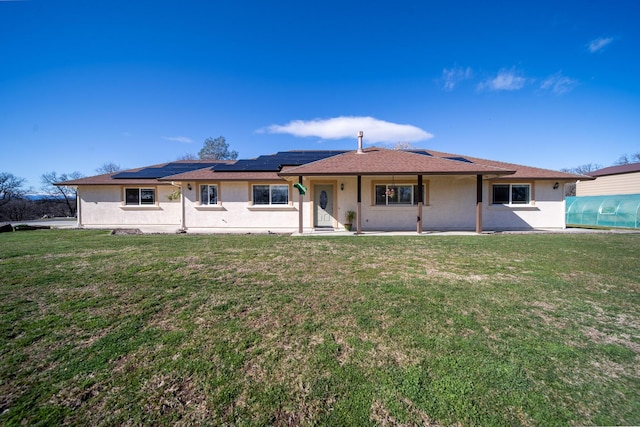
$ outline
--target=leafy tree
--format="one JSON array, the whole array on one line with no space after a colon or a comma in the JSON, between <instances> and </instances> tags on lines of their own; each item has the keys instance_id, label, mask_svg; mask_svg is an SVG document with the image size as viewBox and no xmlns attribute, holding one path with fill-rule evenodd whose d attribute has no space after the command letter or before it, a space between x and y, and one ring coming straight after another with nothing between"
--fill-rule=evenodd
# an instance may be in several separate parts
<instances>
[{"instance_id":1,"label":"leafy tree","mask_svg":"<svg viewBox=\"0 0 640 427\"><path fill-rule=\"evenodd\" d=\"M19 199L24 197L26 191L23 187L25 179L17 177L10 173L2 172L0 174L0 206L4 205L14 199Z\"/></svg>"},{"instance_id":2,"label":"leafy tree","mask_svg":"<svg viewBox=\"0 0 640 427\"><path fill-rule=\"evenodd\" d=\"M205 140L203 148L198 152L198 157L203 160L236 160L238 156L238 151L229 151L229 146L226 140L223 136L214 139L210 137Z\"/></svg>"},{"instance_id":3,"label":"leafy tree","mask_svg":"<svg viewBox=\"0 0 640 427\"><path fill-rule=\"evenodd\" d=\"M95 170L97 173L102 174L113 173L121 170L121 166L113 162L105 162Z\"/></svg>"},{"instance_id":4,"label":"leafy tree","mask_svg":"<svg viewBox=\"0 0 640 427\"><path fill-rule=\"evenodd\" d=\"M64 173L59 175L55 172L48 172L42 175L41 176L42 190L53 198L63 198L68 209L69 216L75 216L76 208L75 202L77 197L77 191L74 187L58 186L54 184L77 179L84 177L81 173L76 171L69 174Z\"/></svg>"}]
</instances>

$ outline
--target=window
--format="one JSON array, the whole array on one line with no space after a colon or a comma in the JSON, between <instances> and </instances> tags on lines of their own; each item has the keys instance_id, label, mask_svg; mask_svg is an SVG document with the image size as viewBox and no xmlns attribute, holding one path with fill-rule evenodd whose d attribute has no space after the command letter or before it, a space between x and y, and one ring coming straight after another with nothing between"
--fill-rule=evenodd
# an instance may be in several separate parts
<instances>
[{"instance_id":1,"label":"window","mask_svg":"<svg viewBox=\"0 0 640 427\"><path fill-rule=\"evenodd\" d=\"M125 205L154 205L156 200L155 193L155 189L151 188L125 188Z\"/></svg>"},{"instance_id":2,"label":"window","mask_svg":"<svg viewBox=\"0 0 640 427\"><path fill-rule=\"evenodd\" d=\"M289 189L289 185L253 185L253 205L279 205L288 204Z\"/></svg>"},{"instance_id":3,"label":"window","mask_svg":"<svg viewBox=\"0 0 640 427\"><path fill-rule=\"evenodd\" d=\"M218 205L218 185L200 185L200 205Z\"/></svg>"},{"instance_id":4,"label":"window","mask_svg":"<svg viewBox=\"0 0 640 427\"><path fill-rule=\"evenodd\" d=\"M375 184L375 205L416 205L418 202L418 186L409 184ZM424 191L424 184L423 187L423 203L425 202Z\"/></svg>"},{"instance_id":5,"label":"window","mask_svg":"<svg viewBox=\"0 0 640 427\"><path fill-rule=\"evenodd\" d=\"M494 184L492 188L492 204L530 204L530 184Z\"/></svg>"}]
</instances>

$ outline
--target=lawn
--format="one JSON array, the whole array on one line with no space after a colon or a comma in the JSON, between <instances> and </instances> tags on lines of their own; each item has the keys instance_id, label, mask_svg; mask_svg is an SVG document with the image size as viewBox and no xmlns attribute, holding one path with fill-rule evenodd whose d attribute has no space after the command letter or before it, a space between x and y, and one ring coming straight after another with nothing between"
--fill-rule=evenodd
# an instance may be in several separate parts
<instances>
[{"instance_id":1,"label":"lawn","mask_svg":"<svg viewBox=\"0 0 640 427\"><path fill-rule=\"evenodd\" d=\"M640 238L639 234L334 237L152 235L114 236L104 231L46 230L0 234L0 424L7 425L440 425L640 425Z\"/></svg>"}]
</instances>

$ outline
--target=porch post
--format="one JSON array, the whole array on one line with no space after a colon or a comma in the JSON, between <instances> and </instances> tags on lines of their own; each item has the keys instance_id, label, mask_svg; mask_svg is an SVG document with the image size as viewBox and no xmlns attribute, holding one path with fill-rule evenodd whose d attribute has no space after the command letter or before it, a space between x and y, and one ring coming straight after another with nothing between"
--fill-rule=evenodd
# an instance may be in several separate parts
<instances>
[{"instance_id":1,"label":"porch post","mask_svg":"<svg viewBox=\"0 0 640 427\"><path fill-rule=\"evenodd\" d=\"M300 191L299 196L299 205L298 209L299 213L299 223L298 230L299 234L303 234L303 195ZM302 184L303 180L303 176L299 176L299 184L303 185Z\"/></svg>"},{"instance_id":2,"label":"porch post","mask_svg":"<svg viewBox=\"0 0 640 427\"><path fill-rule=\"evenodd\" d=\"M78 228L82 228L82 215L80 189L80 187L76 187L76 202L77 226Z\"/></svg>"},{"instance_id":3,"label":"porch post","mask_svg":"<svg viewBox=\"0 0 640 427\"><path fill-rule=\"evenodd\" d=\"M476 233L482 233L482 192L483 188L482 183L482 175L478 173L476 180L477 180L476 185L477 189L476 204Z\"/></svg>"},{"instance_id":4,"label":"porch post","mask_svg":"<svg viewBox=\"0 0 640 427\"><path fill-rule=\"evenodd\" d=\"M359 174L357 177L357 222L356 220L357 226L357 234L361 234L361 222L362 224L361 217L361 177Z\"/></svg>"},{"instance_id":5,"label":"porch post","mask_svg":"<svg viewBox=\"0 0 640 427\"><path fill-rule=\"evenodd\" d=\"M417 220L417 234L421 234L423 230L422 214L423 202L423 188L422 190L423 182L423 176L418 174L418 185L417 183L418 188L417 203L418 207Z\"/></svg>"},{"instance_id":6,"label":"porch post","mask_svg":"<svg viewBox=\"0 0 640 427\"><path fill-rule=\"evenodd\" d=\"M184 232L186 231L186 222L185 218L186 214L185 201L185 188L183 187L183 183L180 183L180 192L181 214L181 219L180 230Z\"/></svg>"}]
</instances>

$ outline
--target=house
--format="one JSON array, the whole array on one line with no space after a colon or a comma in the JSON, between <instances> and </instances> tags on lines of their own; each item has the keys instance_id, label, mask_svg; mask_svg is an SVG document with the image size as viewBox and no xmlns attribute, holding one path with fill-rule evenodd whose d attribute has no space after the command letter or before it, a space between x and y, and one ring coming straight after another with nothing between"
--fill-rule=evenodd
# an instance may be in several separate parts
<instances>
[{"instance_id":1,"label":"house","mask_svg":"<svg viewBox=\"0 0 640 427\"><path fill-rule=\"evenodd\" d=\"M640 194L640 163L628 164L615 166L599 169L588 174L595 179L585 181L581 180L576 183L576 196L598 196L611 195L634 194Z\"/></svg>"},{"instance_id":2,"label":"house","mask_svg":"<svg viewBox=\"0 0 640 427\"><path fill-rule=\"evenodd\" d=\"M579 180L576 185L576 197L567 197L567 207L566 222L571 225L627 228L640 229L640 163L635 163L604 168L590 173L592 180Z\"/></svg>"},{"instance_id":3,"label":"house","mask_svg":"<svg viewBox=\"0 0 640 427\"><path fill-rule=\"evenodd\" d=\"M230 161L179 161L58 183L76 188L78 193L78 226L86 228L139 228L146 231L229 232L268 231L305 233L343 228L347 211L357 212L353 227L358 233L374 230L476 230L514 230L565 227L564 184L588 177L549 170L422 149L394 150L374 147L363 149L360 137L358 149L351 151L287 151L246 160Z\"/></svg>"}]
</instances>

